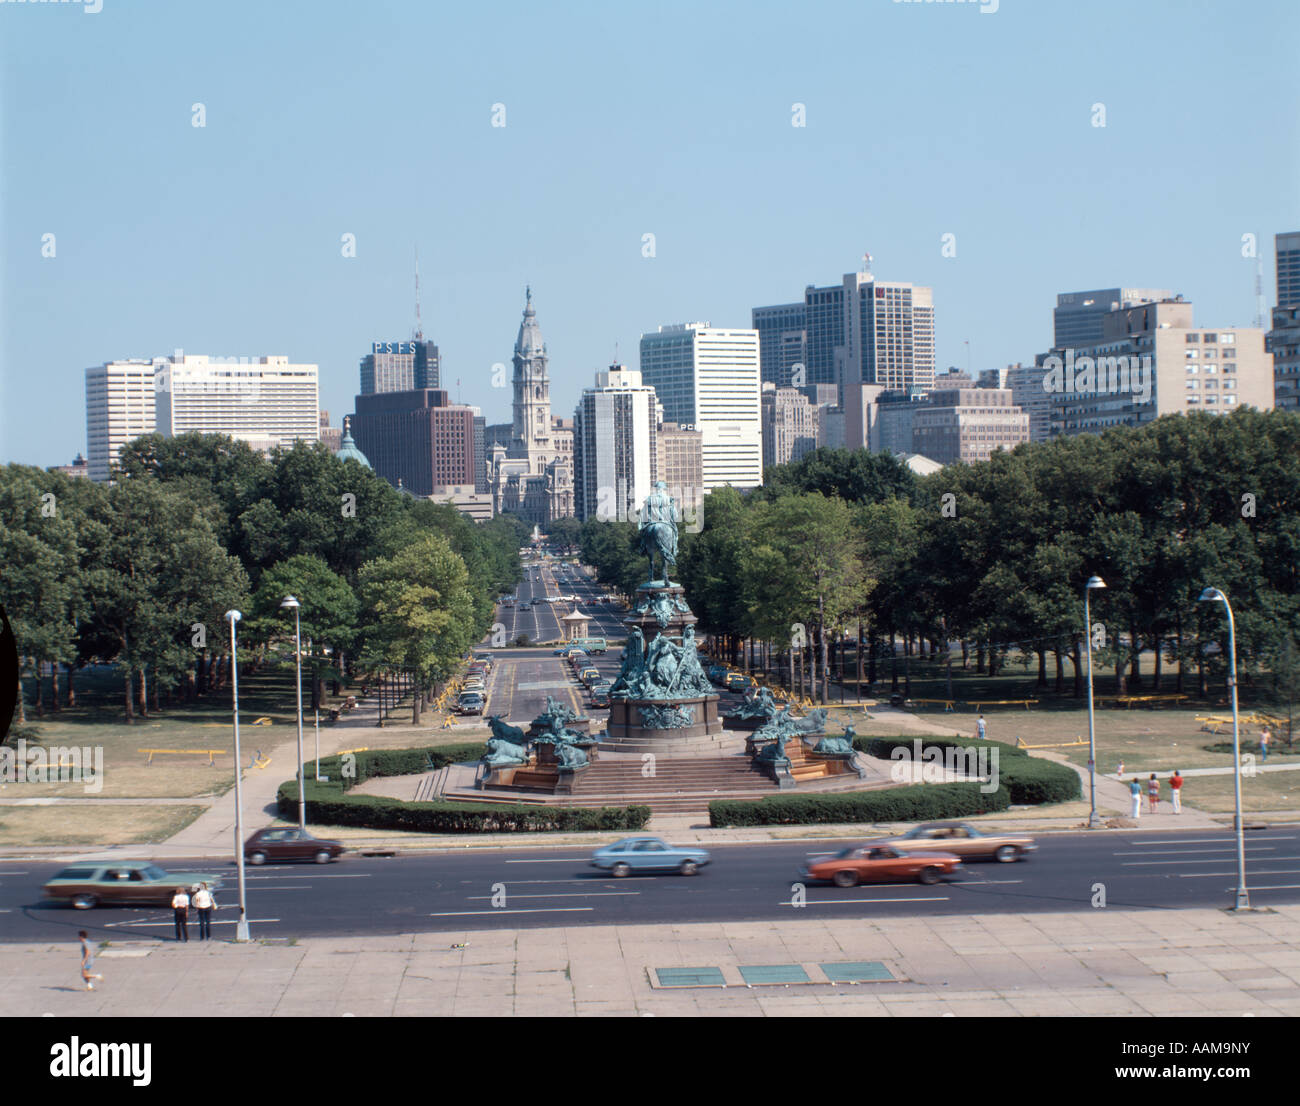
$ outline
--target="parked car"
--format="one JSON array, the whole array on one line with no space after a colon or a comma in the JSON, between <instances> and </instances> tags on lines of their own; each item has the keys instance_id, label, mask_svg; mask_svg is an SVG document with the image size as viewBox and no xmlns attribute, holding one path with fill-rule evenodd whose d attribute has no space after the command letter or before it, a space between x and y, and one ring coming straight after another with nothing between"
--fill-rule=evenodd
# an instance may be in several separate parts
<instances>
[{"instance_id":1,"label":"parked car","mask_svg":"<svg viewBox=\"0 0 1300 1106\"><path fill-rule=\"evenodd\" d=\"M797 875L800 880L806 882L831 882L840 887L852 887L862 883L890 882L904 880L915 880L924 884L934 884L946 875L950 875L961 866L961 858L954 854L934 851L910 853L890 845L852 846L834 855L813 858Z\"/></svg>"},{"instance_id":2,"label":"parked car","mask_svg":"<svg viewBox=\"0 0 1300 1106\"><path fill-rule=\"evenodd\" d=\"M316 838L297 828L279 828L260 829L246 841L244 847L245 858L248 863L258 865L271 861L285 861L308 860L321 864L328 863L347 850L339 841Z\"/></svg>"},{"instance_id":3,"label":"parked car","mask_svg":"<svg viewBox=\"0 0 1300 1106\"><path fill-rule=\"evenodd\" d=\"M170 872L149 861L96 861L74 864L62 869L43 885L42 896L48 900L67 903L77 909L90 909L98 905L114 905L169 906L177 886L188 889L201 882L206 882L213 891L221 886L222 876L208 872Z\"/></svg>"},{"instance_id":4,"label":"parked car","mask_svg":"<svg viewBox=\"0 0 1300 1106\"><path fill-rule=\"evenodd\" d=\"M594 667L587 667L579 670L578 677L581 682L588 687L590 687L601 678L599 670Z\"/></svg>"},{"instance_id":5,"label":"parked car","mask_svg":"<svg viewBox=\"0 0 1300 1106\"><path fill-rule=\"evenodd\" d=\"M598 708L607 708L610 704L610 697L608 687L595 686L591 690L591 706Z\"/></svg>"},{"instance_id":6,"label":"parked car","mask_svg":"<svg viewBox=\"0 0 1300 1106\"><path fill-rule=\"evenodd\" d=\"M949 821L921 824L903 835L875 840L872 844L891 844L912 853L940 851L960 856L964 860L994 860L1007 863L1021 859L1038 847L1033 838L1025 834L985 834L968 823Z\"/></svg>"},{"instance_id":7,"label":"parked car","mask_svg":"<svg viewBox=\"0 0 1300 1106\"><path fill-rule=\"evenodd\" d=\"M591 866L609 871L616 877L624 877L634 872L653 872L676 871L684 875L695 875L701 867L711 862L710 854L703 849L671 846L658 837L636 836L623 839L609 846L596 850L590 861Z\"/></svg>"},{"instance_id":8,"label":"parked car","mask_svg":"<svg viewBox=\"0 0 1300 1106\"><path fill-rule=\"evenodd\" d=\"M728 673L726 666L718 664L710 666L707 670L707 677L714 683L719 685L723 684Z\"/></svg>"},{"instance_id":9,"label":"parked car","mask_svg":"<svg viewBox=\"0 0 1300 1106\"><path fill-rule=\"evenodd\" d=\"M485 700L482 694L475 692L464 693L458 698L455 710L457 714L466 715L482 715L485 705Z\"/></svg>"},{"instance_id":10,"label":"parked car","mask_svg":"<svg viewBox=\"0 0 1300 1106\"><path fill-rule=\"evenodd\" d=\"M725 679L725 686L727 690L735 692L745 692L757 686L756 682L750 677L740 672L729 672Z\"/></svg>"}]
</instances>

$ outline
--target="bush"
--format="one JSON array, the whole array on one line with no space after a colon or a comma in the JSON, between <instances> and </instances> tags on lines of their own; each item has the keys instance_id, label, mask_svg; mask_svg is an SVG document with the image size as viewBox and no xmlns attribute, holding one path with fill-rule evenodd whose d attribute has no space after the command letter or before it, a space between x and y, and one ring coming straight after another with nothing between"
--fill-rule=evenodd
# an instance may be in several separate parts
<instances>
[{"instance_id":1,"label":"bush","mask_svg":"<svg viewBox=\"0 0 1300 1106\"><path fill-rule=\"evenodd\" d=\"M937 737L922 737L923 747L967 749L988 747L998 750L998 776L1000 784L1008 791L1011 803L1018 805L1036 805L1074 800L1082 796L1081 780L1077 772L1068 765L1029 756L1026 750L1003 742ZM889 760L894 749L901 746L913 750L916 737L899 737L881 738L858 737L854 742L855 748L873 757Z\"/></svg>"},{"instance_id":2,"label":"bush","mask_svg":"<svg viewBox=\"0 0 1300 1106\"><path fill-rule=\"evenodd\" d=\"M1070 765L1024 756L999 763L999 782L1009 793L1011 803L1019 805L1037 805L1075 800L1082 798L1082 786L1080 776Z\"/></svg>"},{"instance_id":3,"label":"bush","mask_svg":"<svg viewBox=\"0 0 1300 1106\"><path fill-rule=\"evenodd\" d=\"M338 755L321 758L319 765L321 774L329 777L331 783L339 782L345 791L370 778L420 774L431 767L438 769L451 764L479 760L486 752L486 745L480 741L453 745L420 747L405 749L368 750L353 754L355 775L343 776L343 758ZM309 778L315 775L314 767L309 764L304 774Z\"/></svg>"},{"instance_id":4,"label":"bush","mask_svg":"<svg viewBox=\"0 0 1300 1106\"><path fill-rule=\"evenodd\" d=\"M323 784L309 778L306 782L306 818L316 824L433 833L535 832L585 830L641 830L652 814L648 806L610 807L597 809L515 805L501 806L438 802L409 802L378 796L349 796L335 780ZM278 813L287 820L296 819L298 796L296 781L282 783L277 795Z\"/></svg>"},{"instance_id":5,"label":"bush","mask_svg":"<svg viewBox=\"0 0 1300 1106\"><path fill-rule=\"evenodd\" d=\"M1001 786L991 793L982 793L978 782L917 785L873 791L827 794L783 795L755 801L717 800L709 804L710 824L716 828L780 824L791 825L925 821L964 817L1006 810L1011 802L1007 789Z\"/></svg>"}]
</instances>

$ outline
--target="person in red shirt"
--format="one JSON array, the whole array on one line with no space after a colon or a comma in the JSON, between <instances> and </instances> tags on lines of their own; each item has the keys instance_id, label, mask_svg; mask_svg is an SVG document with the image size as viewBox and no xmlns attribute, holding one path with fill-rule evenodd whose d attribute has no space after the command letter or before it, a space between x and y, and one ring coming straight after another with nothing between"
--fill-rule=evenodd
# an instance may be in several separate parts
<instances>
[{"instance_id":1,"label":"person in red shirt","mask_svg":"<svg viewBox=\"0 0 1300 1106\"><path fill-rule=\"evenodd\" d=\"M1176 769L1170 780L1173 808L1175 814L1181 814L1181 789L1183 785L1183 778Z\"/></svg>"}]
</instances>

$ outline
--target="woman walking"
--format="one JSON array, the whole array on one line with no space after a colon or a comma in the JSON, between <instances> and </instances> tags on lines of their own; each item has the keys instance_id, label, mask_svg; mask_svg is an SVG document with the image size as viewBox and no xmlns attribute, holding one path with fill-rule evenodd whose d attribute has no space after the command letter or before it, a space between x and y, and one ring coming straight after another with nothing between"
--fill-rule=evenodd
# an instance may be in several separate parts
<instances>
[{"instance_id":1,"label":"woman walking","mask_svg":"<svg viewBox=\"0 0 1300 1106\"><path fill-rule=\"evenodd\" d=\"M87 991L94 990L93 980L102 980L102 975L93 973L93 951L90 945L87 931L81 930L79 934L81 949L81 975Z\"/></svg>"},{"instance_id":2,"label":"woman walking","mask_svg":"<svg viewBox=\"0 0 1300 1106\"><path fill-rule=\"evenodd\" d=\"M1130 817L1134 819L1139 819L1141 811L1141 798L1142 790L1141 785L1136 776L1131 781L1130 786L1131 806Z\"/></svg>"},{"instance_id":3,"label":"woman walking","mask_svg":"<svg viewBox=\"0 0 1300 1106\"><path fill-rule=\"evenodd\" d=\"M1150 773L1147 787L1149 803L1149 812L1153 814L1157 812L1159 797L1159 782L1156 773Z\"/></svg>"},{"instance_id":4,"label":"woman walking","mask_svg":"<svg viewBox=\"0 0 1300 1106\"><path fill-rule=\"evenodd\" d=\"M207 884L202 882L192 897L192 903L198 913L199 927L199 940L209 940L211 936L211 918L212 912L216 905L214 897L209 890Z\"/></svg>"}]
</instances>

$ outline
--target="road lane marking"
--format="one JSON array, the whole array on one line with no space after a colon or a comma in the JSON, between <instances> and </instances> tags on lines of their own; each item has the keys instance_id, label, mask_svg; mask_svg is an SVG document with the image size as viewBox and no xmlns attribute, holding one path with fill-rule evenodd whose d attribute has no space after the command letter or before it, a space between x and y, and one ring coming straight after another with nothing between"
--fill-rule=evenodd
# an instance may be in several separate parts
<instances>
[{"instance_id":1,"label":"road lane marking","mask_svg":"<svg viewBox=\"0 0 1300 1106\"><path fill-rule=\"evenodd\" d=\"M356 873L306 874L301 875L285 873L281 874L249 875L245 877L246 881L278 879L287 880L304 880L342 878L372 878L373 873Z\"/></svg>"},{"instance_id":2,"label":"road lane marking","mask_svg":"<svg viewBox=\"0 0 1300 1106\"><path fill-rule=\"evenodd\" d=\"M783 901L779 905L792 906L835 905L849 903L877 903L950 901L948 896L940 897L914 897L855 899L809 900L797 904L791 901Z\"/></svg>"},{"instance_id":3,"label":"road lane marking","mask_svg":"<svg viewBox=\"0 0 1300 1106\"><path fill-rule=\"evenodd\" d=\"M1214 844L1222 844L1236 841L1234 836L1228 836L1210 839L1172 839L1149 841L1135 841L1125 843L1134 846L1180 845L1209 843ZM1268 841L1287 840L1296 840L1298 837L1290 836L1277 837L1269 836Z\"/></svg>"},{"instance_id":4,"label":"road lane marking","mask_svg":"<svg viewBox=\"0 0 1300 1106\"><path fill-rule=\"evenodd\" d=\"M986 885L998 885L1021 884L1025 880L958 880L953 882L953 886Z\"/></svg>"},{"instance_id":5,"label":"road lane marking","mask_svg":"<svg viewBox=\"0 0 1300 1106\"><path fill-rule=\"evenodd\" d=\"M599 891L601 892L578 893L548 893L526 894L515 894L510 897L518 899L532 899L552 897L566 898L571 897L593 897L639 895L640 891ZM481 895L477 896L467 896L467 901L489 900L495 897L491 895Z\"/></svg>"},{"instance_id":6,"label":"road lane marking","mask_svg":"<svg viewBox=\"0 0 1300 1106\"><path fill-rule=\"evenodd\" d=\"M1155 866L1189 864L1215 864L1224 862L1222 858L1212 858L1214 859L1194 860L1168 860L1133 862L1125 862L1121 864L1122 867L1139 866Z\"/></svg>"},{"instance_id":7,"label":"road lane marking","mask_svg":"<svg viewBox=\"0 0 1300 1106\"><path fill-rule=\"evenodd\" d=\"M1178 878L1209 878L1227 876L1236 876L1236 871L1217 873L1178 873ZM1297 874L1300 869L1284 869L1282 870L1273 870L1247 871L1247 877L1270 874Z\"/></svg>"},{"instance_id":8,"label":"road lane marking","mask_svg":"<svg viewBox=\"0 0 1300 1106\"><path fill-rule=\"evenodd\" d=\"M551 908L526 908L517 910L508 908L474 911L438 912L429 914L430 917L442 917L488 915L502 915L526 913L563 912L587 912L594 911L595 907L585 907Z\"/></svg>"},{"instance_id":9,"label":"road lane marking","mask_svg":"<svg viewBox=\"0 0 1300 1106\"><path fill-rule=\"evenodd\" d=\"M1152 851L1114 852L1113 856L1154 855L1159 855L1159 852L1164 852L1170 855L1187 855L1191 850L1162 850L1158 852ZM1225 848L1206 850L1202 849L1194 850L1197 854L1206 853L1228 853L1235 852L1235 848L1229 847ZM1274 846L1246 845L1246 851L1275 851Z\"/></svg>"},{"instance_id":10,"label":"road lane marking","mask_svg":"<svg viewBox=\"0 0 1300 1106\"><path fill-rule=\"evenodd\" d=\"M150 927L174 927L174 922L171 918L163 921L125 922L116 922L104 923L105 928L123 927L127 928ZM238 919L228 919L213 918L210 924L215 925L238 925ZM279 918L248 918L247 923L263 923L280 922ZM197 927L197 921L191 921L189 925Z\"/></svg>"},{"instance_id":11,"label":"road lane marking","mask_svg":"<svg viewBox=\"0 0 1300 1106\"><path fill-rule=\"evenodd\" d=\"M573 858L520 859L508 859L503 862L509 864L516 863L579 863L586 860L590 854L583 854L582 856Z\"/></svg>"},{"instance_id":12,"label":"road lane marking","mask_svg":"<svg viewBox=\"0 0 1300 1106\"><path fill-rule=\"evenodd\" d=\"M1248 887L1248 891L1256 891L1282 889L1295 889L1300 888L1300 884L1294 884L1290 885L1274 885L1252 886ZM1235 890L1235 888L1230 888L1227 890Z\"/></svg>"}]
</instances>

